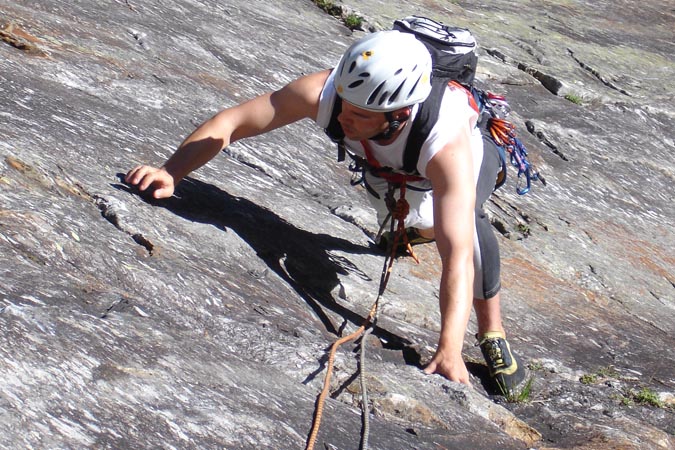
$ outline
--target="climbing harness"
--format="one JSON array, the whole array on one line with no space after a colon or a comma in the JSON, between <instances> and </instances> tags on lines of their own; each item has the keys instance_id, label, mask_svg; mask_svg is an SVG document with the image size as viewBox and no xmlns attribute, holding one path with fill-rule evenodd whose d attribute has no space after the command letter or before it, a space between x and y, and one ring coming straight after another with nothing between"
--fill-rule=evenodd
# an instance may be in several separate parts
<instances>
[{"instance_id":1,"label":"climbing harness","mask_svg":"<svg viewBox=\"0 0 675 450\"><path fill-rule=\"evenodd\" d=\"M306 450L313 450L320 427L325 399L329 392L336 351L340 345L355 340L361 335L359 373L362 395L361 407L362 411L362 432L360 446L360 450L368 450L369 418L367 391L365 383L365 357L366 339L375 327L379 303L388 283L397 251L399 240L403 239L406 247L411 256L419 263L408 240L405 230L405 218L409 211L409 203L405 200L406 178L401 178L401 184L389 182L389 188L386 197L386 201L389 213L380 228L380 232L390 218L390 231L393 238L390 242L385 257L378 290L378 295L362 325L350 335L340 338L333 343L329 354L323 388L318 398L312 428L307 443ZM400 191L400 196L398 200L393 197L397 187Z\"/></svg>"}]
</instances>

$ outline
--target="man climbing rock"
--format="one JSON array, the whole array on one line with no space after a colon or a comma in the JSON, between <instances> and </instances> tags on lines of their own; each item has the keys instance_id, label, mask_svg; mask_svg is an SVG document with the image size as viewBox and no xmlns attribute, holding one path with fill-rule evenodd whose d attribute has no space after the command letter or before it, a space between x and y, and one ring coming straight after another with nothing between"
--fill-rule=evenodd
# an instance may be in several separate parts
<instances>
[{"instance_id":1,"label":"man climbing rock","mask_svg":"<svg viewBox=\"0 0 675 450\"><path fill-rule=\"evenodd\" d=\"M470 384L469 374L462 358L462 349L472 304L476 311L478 327L476 336L493 378L504 392L511 391L524 377L523 368L511 351L505 336L500 310L500 265L498 244L482 206L494 189L496 177L501 167L500 155L493 146L484 145L480 130L476 126L478 112L471 106L470 93L459 85L450 84L445 87L437 120L423 142L416 166L416 176L393 182L379 167L392 168L394 173L403 167L403 154L419 105L430 95L432 59L426 47L412 34L392 30L373 33L357 41L348 48L335 68L304 76L281 88L220 112L197 128L160 168L142 165L127 172L126 181L143 191L150 190L155 199L170 197L180 180L215 157L224 148L237 140L261 134L306 118L313 120L323 128L328 128L334 116L344 136L342 142L349 152L369 162L371 170L365 170L365 182L369 197L382 223L388 212L385 197L391 183L398 188L405 182L409 211L405 218L405 227L414 243L435 241L442 263L440 294L441 329L435 354L424 370L427 374L437 373L453 381Z\"/></svg>"}]
</instances>

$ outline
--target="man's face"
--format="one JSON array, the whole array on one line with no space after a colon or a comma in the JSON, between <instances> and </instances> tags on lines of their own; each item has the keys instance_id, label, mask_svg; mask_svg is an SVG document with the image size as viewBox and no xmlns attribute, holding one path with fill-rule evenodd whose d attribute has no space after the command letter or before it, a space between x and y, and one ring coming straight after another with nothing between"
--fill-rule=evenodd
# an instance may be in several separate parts
<instances>
[{"instance_id":1,"label":"man's face","mask_svg":"<svg viewBox=\"0 0 675 450\"><path fill-rule=\"evenodd\" d=\"M342 111L338 116L338 120L341 125L346 137L349 139L358 141L368 139L381 133L388 129L388 122L383 112L374 112L363 109L353 105L346 101L342 101Z\"/></svg>"}]
</instances>

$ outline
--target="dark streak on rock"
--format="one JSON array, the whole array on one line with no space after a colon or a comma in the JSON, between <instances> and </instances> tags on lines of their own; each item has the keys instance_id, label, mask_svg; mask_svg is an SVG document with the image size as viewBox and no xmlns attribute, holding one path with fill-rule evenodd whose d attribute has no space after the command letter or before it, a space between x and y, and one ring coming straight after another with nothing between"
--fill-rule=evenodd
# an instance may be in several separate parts
<instances>
[{"instance_id":1,"label":"dark streak on rock","mask_svg":"<svg viewBox=\"0 0 675 450\"><path fill-rule=\"evenodd\" d=\"M567 51L571 58L583 69L590 73L602 83L606 86L619 92L627 96L632 96L627 91L617 86L613 83L605 78L599 71L591 67L585 63L575 56L573 51L568 48Z\"/></svg>"},{"instance_id":2,"label":"dark streak on rock","mask_svg":"<svg viewBox=\"0 0 675 450\"><path fill-rule=\"evenodd\" d=\"M564 161L569 161L568 159L560 149L557 145L552 142L546 137L542 131L536 130L536 127L533 122L529 120L525 122L527 130L544 144L551 149L554 154L558 156Z\"/></svg>"},{"instance_id":3,"label":"dark streak on rock","mask_svg":"<svg viewBox=\"0 0 675 450\"><path fill-rule=\"evenodd\" d=\"M124 231L120 225L119 218L117 214L107 200L103 198L98 196L94 196L94 202L98 207L100 211L103 218L104 218L118 229Z\"/></svg>"},{"instance_id":4,"label":"dark streak on rock","mask_svg":"<svg viewBox=\"0 0 675 450\"><path fill-rule=\"evenodd\" d=\"M153 255L153 251L155 247L153 243L146 238L141 234L137 233L132 235L132 239L137 243L145 248L151 256Z\"/></svg>"},{"instance_id":5,"label":"dark streak on rock","mask_svg":"<svg viewBox=\"0 0 675 450\"><path fill-rule=\"evenodd\" d=\"M560 80L553 76L542 72L537 69L530 66L524 63L518 63L517 66L518 69L530 75L536 79L549 91L555 95L559 95L560 91L563 86L563 84Z\"/></svg>"},{"instance_id":6,"label":"dark streak on rock","mask_svg":"<svg viewBox=\"0 0 675 450\"><path fill-rule=\"evenodd\" d=\"M105 319L110 313L115 311L120 312L126 310L130 305L129 299L122 298L117 301L111 304L106 310L100 317L101 319Z\"/></svg>"}]
</instances>

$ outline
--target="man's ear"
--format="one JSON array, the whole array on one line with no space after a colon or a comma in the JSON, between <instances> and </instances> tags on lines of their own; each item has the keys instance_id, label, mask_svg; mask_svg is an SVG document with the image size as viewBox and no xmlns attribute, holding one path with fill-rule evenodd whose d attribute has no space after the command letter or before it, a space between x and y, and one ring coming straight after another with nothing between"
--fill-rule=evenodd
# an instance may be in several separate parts
<instances>
[{"instance_id":1,"label":"man's ear","mask_svg":"<svg viewBox=\"0 0 675 450\"><path fill-rule=\"evenodd\" d=\"M395 111L393 114L393 118L398 121L402 122L406 120L410 117L412 107L408 106Z\"/></svg>"}]
</instances>

